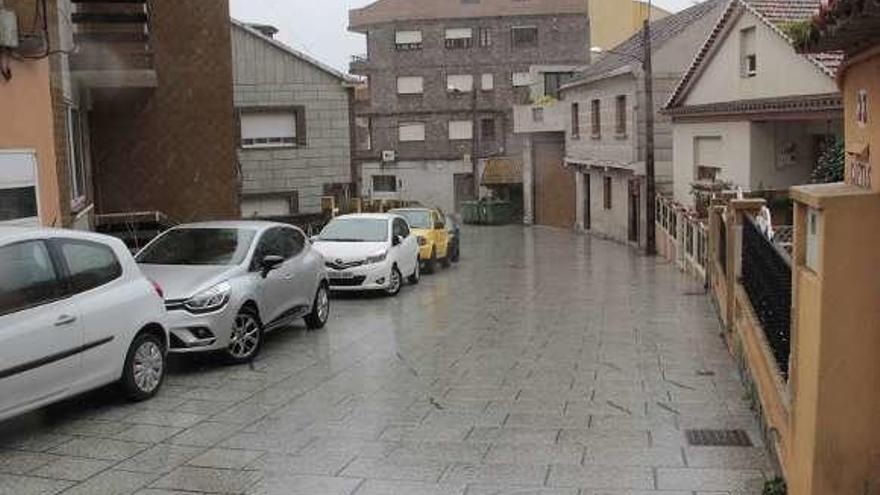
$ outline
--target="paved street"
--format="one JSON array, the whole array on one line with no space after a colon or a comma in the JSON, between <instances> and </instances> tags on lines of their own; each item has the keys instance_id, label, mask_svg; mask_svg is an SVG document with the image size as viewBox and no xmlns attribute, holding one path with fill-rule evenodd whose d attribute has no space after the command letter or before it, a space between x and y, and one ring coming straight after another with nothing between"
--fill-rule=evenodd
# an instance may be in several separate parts
<instances>
[{"instance_id":1,"label":"paved street","mask_svg":"<svg viewBox=\"0 0 880 495\"><path fill-rule=\"evenodd\" d=\"M228 367L209 360L177 360L160 397L142 404L126 404L106 390L0 425L0 495L63 494L72 495L222 493L297 495L543 494L548 495L758 495L770 468L761 447L688 447L684 429L745 429L756 446L761 442L732 359L721 342L719 325L707 298L670 265L637 256L618 245L553 229L505 227L466 230L462 263L405 289L399 298L345 297L334 301L334 314L327 330L310 334L300 327L272 335L259 359L250 367Z\"/></svg>"}]
</instances>

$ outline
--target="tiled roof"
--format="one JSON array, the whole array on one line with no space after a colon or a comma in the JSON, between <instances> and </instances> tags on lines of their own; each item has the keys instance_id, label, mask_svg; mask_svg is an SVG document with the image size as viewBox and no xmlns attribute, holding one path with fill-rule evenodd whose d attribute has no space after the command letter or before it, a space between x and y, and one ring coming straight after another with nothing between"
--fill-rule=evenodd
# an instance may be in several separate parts
<instances>
[{"instance_id":1,"label":"tiled roof","mask_svg":"<svg viewBox=\"0 0 880 495\"><path fill-rule=\"evenodd\" d=\"M741 7L754 15L790 44L794 45L793 40L783 31L783 27L788 23L808 20L819 12L821 0L729 0L729 5L707 40L700 50L691 66L677 86L666 106L667 109L680 105L682 97L697 76L704 63L711 53L716 43L726 32L725 28ZM830 77L834 77L838 68L843 60L843 54L836 52L827 53L799 55L809 60Z\"/></svg>"},{"instance_id":2,"label":"tiled roof","mask_svg":"<svg viewBox=\"0 0 880 495\"><path fill-rule=\"evenodd\" d=\"M695 22L710 13L727 0L709 0L657 21L651 23L651 34L652 52L658 50L668 41L674 38ZM597 62L591 65L581 72L570 84L575 84L579 81L591 79L611 72L631 64L637 59L642 58L644 53L643 33L640 31L619 45L613 48Z\"/></svg>"}]
</instances>

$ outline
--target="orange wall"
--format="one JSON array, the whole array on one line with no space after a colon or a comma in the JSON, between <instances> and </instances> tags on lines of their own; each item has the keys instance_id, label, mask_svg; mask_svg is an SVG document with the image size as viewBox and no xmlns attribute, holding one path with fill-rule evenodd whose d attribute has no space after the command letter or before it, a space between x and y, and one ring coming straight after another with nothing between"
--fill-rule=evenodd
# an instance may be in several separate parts
<instances>
[{"instance_id":1,"label":"orange wall","mask_svg":"<svg viewBox=\"0 0 880 495\"><path fill-rule=\"evenodd\" d=\"M0 149L24 149L36 151L38 167L38 180L41 220L44 225L61 225L60 201L58 191L53 113L49 82L49 60L25 62L12 61L11 66L13 77L9 82L0 81L0 108L5 118L0 120Z\"/></svg>"},{"instance_id":2,"label":"orange wall","mask_svg":"<svg viewBox=\"0 0 880 495\"><path fill-rule=\"evenodd\" d=\"M845 118L847 146L847 151L855 151L866 144L870 145L871 154L872 182L872 190L880 192L880 47L879 47L849 63L843 78L842 85L845 101ZM867 127L863 128L857 125L856 113L858 92L863 89L867 90L869 97L869 122ZM847 163L847 181L849 181L849 169L852 162L848 158Z\"/></svg>"}]
</instances>

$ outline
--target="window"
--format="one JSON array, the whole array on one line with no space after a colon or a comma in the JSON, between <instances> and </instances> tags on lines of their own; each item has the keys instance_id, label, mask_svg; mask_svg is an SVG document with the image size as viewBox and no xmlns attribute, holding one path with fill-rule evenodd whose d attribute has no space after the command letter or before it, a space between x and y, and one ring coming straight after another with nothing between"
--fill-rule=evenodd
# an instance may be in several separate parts
<instances>
[{"instance_id":1,"label":"window","mask_svg":"<svg viewBox=\"0 0 880 495\"><path fill-rule=\"evenodd\" d=\"M28 241L7 246L0 248L0 315L7 314L38 306L52 302L62 296L62 288L55 269L46 246L42 241Z\"/></svg>"},{"instance_id":2,"label":"window","mask_svg":"<svg viewBox=\"0 0 880 495\"><path fill-rule=\"evenodd\" d=\"M755 77L757 73L756 35L756 27L750 27L740 31L741 55L741 69L742 77Z\"/></svg>"},{"instance_id":3,"label":"window","mask_svg":"<svg viewBox=\"0 0 880 495\"><path fill-rule=\"evenodd\" d=\"M71 289L78 294L106 285L122 276L122 268L113 250L106 245L84 241L63 240L59 242L61 252L69 273Z\"/></svg>"},{"instance_id":4,"label":"window","mask_svg":"<svg viewBox=\"0 0 880 495\"><path fill-rule=\"evenodd\" d=\"M304 250L306 241L304 235L295 229L289 228L281 228L281 233L280 234L282 238L281 242L285 259L289 259L298 256Z\"/></svg>"},{"instance_id":5,"label":"window","mask_svg":"<svg viewBox=\"0 0 880 495\"><path fill-rule=\"evenodd\" d=\"M190 228L176 228L166 232L137 255L136 261L141 264L170 265L199 265L232 266L243 262L250 250L256 231L249 229Z\"/></svg>"},{"instance_id":6,"label":"window","mask_svg":"<svg viewBox=\"0 0 880 495\"><path fill-rule=\"evenodd\" d=\"M286 243L283 228L273 228L263 233L255 250L251 266L251 270L259 270L261 266L261 261L268 256L279 256L285 259L289 259L289 255L293 245Z\"/></svg>"},{"instance_id":7,"label":"window","mask_svg":"<svg viewBox=\"0 0 880 495\"><path fill-rule=\"evenodd\" d=\"M373 192L382 193L390 193L397 192L397 188L398 184L396 176L392 175L372 175L372 184Z\"/></svg>"},{"instance_id":8,"label":"window","mask_svg":"<svg viewBox=\"0 0 880 495\"><path fill-rule=\"evenodd\" d=\"M706 137L703 136L694 138L694 172L696 180L714 182L719 178L722 167L722 138L715 136Z\"/></svg>"},{"instance_id":9,"label":"window","mask_svg":"<svg viewBox=\"0 0 880 495\"><path fill-rule=\"evenodd\" d=\"M74 203L86 195L86 180L85 161L84 157L85 151L83 133L82 118L78 109L70 107L68 113L68 126L69 166L71 194L71 199Z\"/></svg>"},{"instance_id":10,"label":"window","mask_svg":"<svg viewBox=\"0 0 880 495\"><path fill-rule=\"evenodd\" d=\"M415 31L397 31L395 34L395 46L398 51L404 51L421 50L423 45L422 32L417 30Z\"/></svg>"},{"instance_id":11,"label":"window","mask_svg":"<svg viewBox=\"0 0 880 495\"><path fill-rule=\"evenodd\" d=\"M565 72L563 73L544 73L544 94L558 100L561 100L561 87L572 79L574 75L570 72Z\"/></svg>"},{"instance_id":12,"label":"window","mask_svg":"<svg viewBox=\"0 0 880 495\"><path fill-rule=\"evenodd\" d=\"M532 110L532 118L533 122L539 123L544 122L544 108L542 107L533 107Z\"/></svg>"},{"instance_id":13,"label":"window","mask_svg":"<svg viewBox=\"0 0 880 495\"><path fill-rule=\"evenodd\" d=\"M608 210L612 209L613 204L612 201L612 178L607 176L604 179L604 193L603 197L604 203L604 209Z\"/></svg>"},{"instance_id":14,"label":"window","mask_svg":"<svg viewBox=\"0 0 880 495\"><path fill-rule=\"evenodd\" d=\"M372 119L369 117L363 117L359 116L355 118L356 140L357 149L361 151L368 151L372 149Z\"/></svg>"},{"instance_id":15,"label":"window","mask_svg":"<svg viewBox=\"0 0 880 495\"><path fill-rule=\"evenodd\" d=\"M403 76L397 78L397 89L399 95L404 95L423 94L423 77L419 76Z\"/></svg>"},{"instance_id":16,"label":"window","mask_svg":"<svg viewBox=\"0 0 880 495\"><path fill-rule=\"evenodd\" d=\"M408 142L425 141L425 123L399 123L399 141L404 142Z\"/></svg>"},{"instance_id":17,"label":"window","mask_svg":"<svg viewBox=\"0 0 880 495\"><path fill-rule=\"evenodd\" d=\"M481 89L484 91L490 91L494 90L494 74L482 74L481 79Z\"/></svg>"},{"instance_id":18,"label":"window","mask_svg":"<svg viewBox=\"0 0 880 495\"><path fill-rule=\"evenodd\" d=\"M597 99L593 99L591 103L592 110L591 108L592 130L591 128L592 137L597 138L601 138L601 101Z\"/></svg>"},{"instance_id":19,"label":"window","mask_svg":"<svg viewBox=\"0 0 880 495\"><path fill-rule=\"evenodd\" d=\"M256 218L281 217L298 213L299 206L298 191L290 191L283 194L261 195L246 197L242 197L240 209L242 218Z\"/></svg>"},{"instance_id":20,"label":"window","mask_svg":"<svg viewBox=\"0 0 880 495\"><path fill-rule=\"evenodd\" d=\"M469 48L472 46L473 32L471 28L455 28L451 29L446 29L445 38L445 47L448 49L460 49Z\"/></svg>"},{"instance_id":21,"label":"window","mask_svg":"<svg viewBox=\"0 0 880 495\"><path fill-rule=\"evenodd\" d=\"M449 140L469 140L473 138L473 122L470 120L461 120L457 121L450 121L448 125L449 129Z\"/></svg>"},{"instance_id":22,"label":"window","mask_svg":"<svg viewBox=\"0 0 880 495\"><path fill-rule=\"evenodd\" d=\"M246 112L241 114L241 135L243 148L258 148L287 147L299 145L305 145L305 126L303 110L286 109L288 110Z\"/></svg>"},{"instance_id":23,"label":"window","mask_svg":"<svg viewBox=\"0 0 880 495\"><path fill-rule=\"evenodd\" d=\"M471 75L447 75L447 90L450 92L462 92L464 93L473 91L474 85L474 77Z\"/></svg>"},{"instance_id":24,"label":"window","mask_svg":"<svg viewBox=\"0 0 880 495\"><path fill-rule=\"evenodd\" d=\"M619 136L625 136L627 132L627 95L621 95L616 97L615 103L616 103L615 113L616 117L615 122L615 133Z\"/></svg>"},{"instance_id":25,"label":"window","mask_svg":"<svg viewBox=\"0 0 880 495\"><path fill-rule=\"evenodd\" d=\"M491 28L479 28L478 34L479 44L480 47L488 47L492 46L492 32Z\"/></svg>"},{"instance_id":26,"label":"window","mask_svg":"<svg viewBox=\"0 0 880 495\"><path fill-rule=\"evenodd\" d=\"M571 108L571 135L573 139L578 139L580 136L580 112L579 103L572 103Z\"/></svg>"},{"instance_id":27,"label":"window","mask_svg":"<svg viewBox=\"0 0 880 495\"><path fill-rule=\"evenodd\" d=\"M36 183L36 158L32 152L0 152L0 223L7 223L29 225L39 225Z\"/></svg>"},{"instance_id":28,"label":"window","mask_svg":"<svg viewBox=\"0 0 880 495\"><path fill-rule=\"evenodd\" d=\"M512 85L515 87L524 87L532 85L531 74L528 72L514 72L511 77L512 81Z\"/></svg>"},{"instance_id":29,"label":"window","mask_svg":"<svg viewBox=\"0 0 880 495\"><path fill-rule=\"evenodd\" d=\"M537 27L529 26L524 26L520 27L514 27L511 29L512 41L513 48L518 48L533 47L538 45L538 31Z\"/></svg>"},{"instance_id":30,"label":"window","mask_svg":"<svg viewBox=\"0 0 880 495\"><path fill-rule=\"evenodd\" d=\"M490 142L496 140L496 122L494 118L483 118L480 122L481 134L481 138L483 141Z\"/></svg>"},{"instance_id":31,"label":"window","mask_svg":"<svg viewBox=\"0 0 880 495\"><path fill-rule=\"evenodd\" d=\"M399 218L395 218L393 222L392 228L392 232L395 237L400 237L405 238L409 237L410 233L410 229L405 220Z\"/></svg>"}]
</instances>

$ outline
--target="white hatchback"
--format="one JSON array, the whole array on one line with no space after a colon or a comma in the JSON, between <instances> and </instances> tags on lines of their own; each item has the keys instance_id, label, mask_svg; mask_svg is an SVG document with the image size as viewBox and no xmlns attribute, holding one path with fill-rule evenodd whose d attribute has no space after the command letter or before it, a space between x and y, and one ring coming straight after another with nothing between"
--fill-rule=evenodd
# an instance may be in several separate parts
<instances>
[{"instance_id":1,"label":"white hatchback","mask_svg":"<svg viewBox=\"0 0 880 495\"><path fill-rule=\"evenodd\" d=\"M0 421L88 390L117 382L131 400L142 400L152 397L160 388L165 375L168 337L165 327L165 309L159 289L143 276L124 244L117 239L97 234L58 230L0 227Z\"/></svg>"},{"instance_id":2,"label":"white hatchback","mask_svg":"<svg viewBox=\"0 0 880 495\"><path fill-rule=\"evenodd\" d=\"M356 214L340 216L332 220L313 241L315 249L323 255L331 288L335 291L381 291L390 296L395 296L401 291L405 275L411 284L418 283L420 278L419 247L416 236L410 232L410 227L403 217L393 214Z\"/></svg>"}]
</instances>

